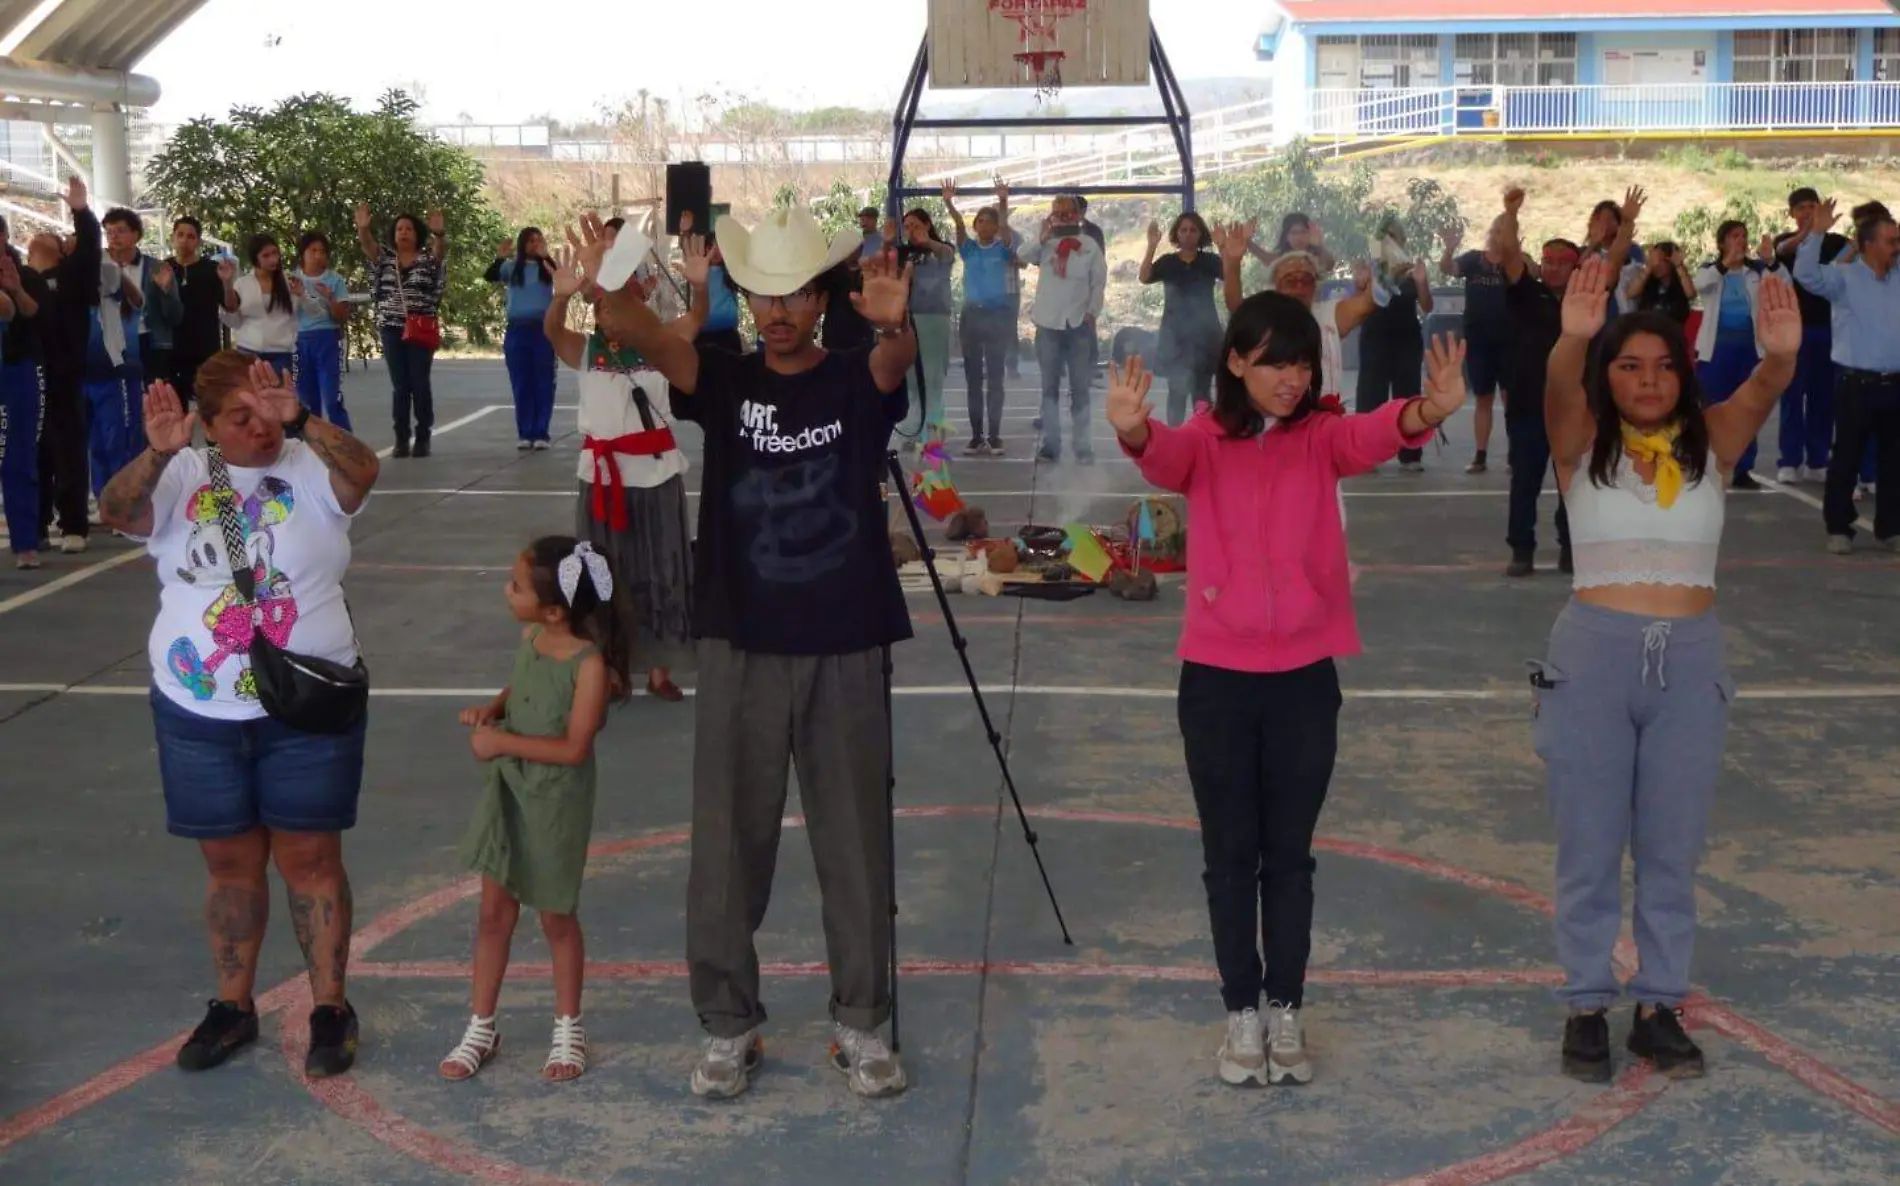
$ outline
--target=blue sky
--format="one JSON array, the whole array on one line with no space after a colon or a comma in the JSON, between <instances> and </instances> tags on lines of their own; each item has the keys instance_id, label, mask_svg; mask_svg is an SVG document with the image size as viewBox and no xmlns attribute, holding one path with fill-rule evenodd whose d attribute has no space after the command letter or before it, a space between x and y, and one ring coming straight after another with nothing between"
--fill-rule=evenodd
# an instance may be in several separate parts
<instances>
[{"instance_id":1,"label":"blue sky","mask_svg":"<svg viewBox=\"0 0 1900 1186\"><path fill-rule=\"evenodd\" d=\"M154 116L169 124L243 103L262 105L296 92L324 89L367 101L389 86L420 87L432 121L453 122L464 112L479 122L513 122L540 113L578 119L641 88L676 100L703 92L736 92L783 106L846 104L882 107L895 101L925 25L925 0L703 0L685 4L646 0L212 0L137 68L165 88ZM1251 41L1268 9L1263 0L1153 0L1150 12L1182 77L1264 75L1265 65L1252 59ZM678 10L692 14L695 32L668 33Z\"/></svg>"}]
</instances>

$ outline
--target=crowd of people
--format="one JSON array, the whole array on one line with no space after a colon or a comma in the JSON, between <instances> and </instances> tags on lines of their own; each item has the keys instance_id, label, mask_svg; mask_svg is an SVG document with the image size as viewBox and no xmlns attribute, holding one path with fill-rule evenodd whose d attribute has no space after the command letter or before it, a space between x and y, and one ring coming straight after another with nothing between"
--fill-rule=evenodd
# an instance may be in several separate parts
<instances>
[{"instance_id":1,"label":"crowd of people","mask_svg":"<svg viewBox=\"0 0 1900 1186\"><path fill-rule=\"evenodd\" d=\"M1157 351L1168 407L1155 417L1149 367L1137 356L1108 366L1106 416L1120 448L1152 485L1185 496L1191 525L1178 706L1227 1027L1216 1070L1228 1084L1310 1081L1301 1015L1314 900L1312 843L1338 753L1339 659L1359 651L1341 482L1396 458L1409 468L1469 398L1505 394L1513 576L1533 572L1539 491L1555 467L1562 563L1576 587L1531 675L1556 836L1556 948L1565 975L1562 1071L1595 1082L1609 1077L1621 852L1635 852L1638 974L1628 1050L1673 1075L1701 1074L1704 1057L1680 1024L1695 930L1694 882L1734 694L1713 605L1727 489L1748 486L1756 436L1781 404L1785 469L1826 467L1829 548L1852 547L1855 485L1870 441L1881 468L1872 528L1881 547L1900 547L1900 288L1895 220L1880 206L1858 208L1850 240L1831 235L1838 207L1797 190L1793 232L1748 246L1724 227L1719 258L1693 274L1672 245L1637 246L1644 192L1598 207L1583 241L1522 242L1523 190L1508 191L1479 252L1448 234L1440 269L1468 285L1466 340L1423 339L1430 270L1389 224L1341 298L1318 300L1320 280L1339 266L1311 218L1289 214L1271 251L1248 224L1211 227L1191 212L1150 230L1139 279L1166 289ZM1003 451L1001 387L1026 267L1040 271L1031 312L1044 391L1039 457L1061 459L1065 379L1075 460L1090 461L1091 383L1107 266L1080 198L1057 197L1032 244L1009 229L1007 187L967 225L950 198L953 246L922 210L828 239L802 208L681 235L679 275L691 307L669 322L654 307L667 272L642 236L589 216L558 251L533 227L499 249L489 279L508 288L508 360L522 449L548 448L555 367L577 372L581 439L573 534L539 538L517 556L504 597L522 635L506 689L462 715L485 785L461 855L482 878L469 1020L440 1073L466 1080L498 1055L500 990L521 908L536 910L554 953L556 1017L545 1076L564 1081L586 1071L580 896L592 823L595 742L610 703L635 691L677 701L676 670L696 669L691 863L686 911L690 996L706 1035L689 1089L715 1099L743 1094L762 1065L764 1011L755 938L770 899L790 769L796 765L823 900L835 1068L866 1098L903 1092L907 1075L880 1033L892 1012L891 648L912 633L886 530L885 454L897 436L929 434L953 336L965 351L973 454ZM157 557L161 599L150 639L151 693L168 830L201 846L218 993L178 1063L208 1070L258 1037L254 984L273 862L283 876L314 999L307 1073L340 1074L354 1063L359 1024L345 992L352 899L340 838L356 821L366 725L363 659L342 593L352 520L371 497L382 463L349 429L333 366L350 296L319 233L303 235L295 271L268 235L248 244L249 273L203 258L197 223L177 220L171 261L142 257L131 211L95 220L75 182L71 240L35 237L25 270L0 254L8 423L35 364L82 396L81 439L50 433L54 506L84 541L84 483L94 482L101 520ZM366 207L356 214L394 394L396 456L428 456L444 243L442 219L399 216L381 243ZM703 430L701 501L691 529L676 420ZM16 550L44 527L9 473L6 500ZM1364 331L1354 414L1343 403L1344 339ZM951 333L949 268L966 268L960 331ZM1242 291L1247 258L1267 263L1268 291ZM738 305L749 311L757 347L737 349ZM576 299L592 307L591 333L570 328Z\"/></svg>"}]
</instances>

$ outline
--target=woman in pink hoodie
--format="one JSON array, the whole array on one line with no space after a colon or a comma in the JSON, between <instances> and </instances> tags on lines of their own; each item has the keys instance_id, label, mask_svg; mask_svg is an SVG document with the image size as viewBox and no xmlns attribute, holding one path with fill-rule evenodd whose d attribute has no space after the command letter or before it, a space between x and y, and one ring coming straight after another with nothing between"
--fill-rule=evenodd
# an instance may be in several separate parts
<instances>
[{"instance_id":1,"label":"woman in pink hoodie","mask_svg":"<svg viewBox=\"0 0 1900 1186\"><path fill-rule=\"evenodd\" d=\"M1351 417L1321 397L1321 331L1311 312L1291 297L1265 292L1246 299L1231 319L1223 345L1214 406L1176 429L1150 420L1149 377L1138 358L1111 370L1107 414L1123 448L1151 484L1186 496L1190 529L1178 712L1203 840L1206 887L1228 1025L1218 1073L1228 1084L1308 1082L1312 1076L1299 1020L1314 904L1312 839L1334 767L1341 693L1334 659L1360 652L1338 492L1340 479L1370 471L1405 448L1422 446L1465 401L1462 343L1436 340L1428 355L1425 395ZM1257 935L1266 939L1264 968Z\"/></svg>"}]
</instances>

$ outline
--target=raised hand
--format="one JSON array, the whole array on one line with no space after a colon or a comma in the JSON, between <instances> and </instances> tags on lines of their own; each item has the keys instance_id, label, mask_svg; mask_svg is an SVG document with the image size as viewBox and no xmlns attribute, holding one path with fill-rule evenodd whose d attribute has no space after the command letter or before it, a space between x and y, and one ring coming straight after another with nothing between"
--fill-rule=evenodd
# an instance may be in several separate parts
<instances>
[{"instance_id":1,"label":"raised hand","mask_svg":"<svg viewBox=\"0 0 1900 1186\"><path fill-rule=\"evenodd\" d=\"M1509 213L1516 215L1521 211L1526 199L1526 191L1520 186L1511 186L1505 192L1503 198L1504 209Z\"/></svg>"},{"instance_id":2,"label":"raised hand","mask_svg":"<svg viewBox=\"0 0 1900 1186\"><path fill-rule=\"evenodd\" d=\"M957 186L954 181L946 179L943 183L941 189L941 197L947 207L954 207Z\"/></svg>"},{"instance_id":3,"label":"raised hand","mask_svg":"<svg viewBox=\"0 0 1900 1186\"><path fill-rule=\"evenodd\" d=\"M568 300L581 290L585 283L576 263L578 252L571 247L557 250L555 254L556 264L552 279L552 293L556 300Z\"/></svg>"},{"instance_id":4,"label":"raised hand","mask_svg":"<svg viewBox=\"0 0 1900 1186\"><path fill-rule=\"evenodd\" d=\"M1009 184L1005 180L998 178L995 186L994 193L1000 205L1007 205L1010 192Z\"/></svg>"},{"instance_id":5,"label":"raised hand","mask_svg":"<svg viewBox=\"0 0 1900 1186\"><path fill-rule=\"evenodd\" d=\"M713 265L712 252L703 236L692 235L683 237L681 242L682 260L682 271L687 281L695 287L705 288L710 282L710 270Z\"/></svg>"},{"instance_id":6,"label":"raised hand","mask_svg":"<svg viewBox=\"0 0 1900 1186\"><path fill-rule=\"evenodd\" d=\"M1770 233L1763 233L1757 247L1758 258L1764 263L1773 266L1777 260L1775 237Z\"/></svg>"},{"instance_id":7,"label":"raised hand","mask_svg":"<svg viewBox=\"0 0 1900 1186\"><path fill-rule=\"evenodd\" d=\"M602 262L612 245L603 222L596 212L589 211L582 216L578 232L574 226L567 227L566 237L574 253L574 264L588 280L597 280Z\"/></svg>"},{"instance_id":8,"label":"raised hand","mask_svg":"<svg viewBox=\"0 0 1900 1186\"><path fill-rule=\"evenodd\" d=\"M1792 286L1780 274L1770 274L1762 279L1758 295L1756 313L1756 337L1767 355L1790 359L1797 357L1803 344L1804 330L1797 297Z\"/></svg>"},{"instance_id":9,"label":"raised hand","mask_svg":"<svg viewBox=\"0 0 1900 1186\"><path fill-rule=\"evenodd\" d=\"M302 406L296 394L286 386L284 376L269 362L259 359L250 367L248 388L240 394L241 401L262 419L288 425L302 414Z\"/></svg>"},{"instance_id":10,"label":"raised hand","mask_svg":"<svg viewBox=\"0 0 1900 1186\"><path fill-rule=\"evenodd\" d=\"M503 240L498 246L496 252L496 258L505 260L513 256L515 249L515 245L513 240Z\"/></svg>"},{"instance_id":11,"label":"raised hand","mask_svg":"<svg viewBox=\"0 0 1900 1186\"><path fill-rule=\"evenodd\" d=\"M1245 260L1251 236L1243 234L1239 224L1221 224L1213 229L1214 240L1222 261L1240 262Z\"/></svg>"},{"instance_id":12,"label":"raised hand","mask_svg":"<svg viewBox=\"0 0 1900 1186\"><path fill-rule=\"evenodd\" d=\"M1368 262L1363 260L1355 262L1352 266L1352 279L1356 292L1363 293L1370 289L1374 278L1373 270Z\"/></svg>"},{"instance_id":13,"label":"raised hand","mask_svg":"<svg viewBox=\"0 0 1900 1186\"><path fill-rule=\"evenodd\" d=\"M1604 326L1607 318L1608 282L1612 271L1610 263L1599 255L1592 255L1579 266L1569 282L1561 308L1562 334L1568 337L1594 339Z\"/></svg>"},{"instance_id":14,"label":"raised hand","mask_svg":"<svg viewBox=\"0 0 1900 1186\"><path fill-rule=\"evenodd\" d=\"M887 253L864 260L862 266L862 291L849 294L853 307L866 320L879 328L898 328L906 323L909 295L914 265L907 262L899 273L892 257Z\"/></svg>"},{"instance_id":15,"label":"raised hand","mask_svg":"<svg viewBox=\"0 0 1900 1186\"><path fill-rule=\"evenodd\" d=\"M0 289L10 293L14 293L20 290L22 282L18 268L10 253L0 252Z\"/></svg>"},{"instance_id":16,"label":"raised hand","mask_svg":"<svg viewBox=\"0 0 1900 1186\"><path fill-rule=\"evenodd\" d=\"M238 270L235 261L228 258L219 259L217 267L217 273L220 279L227 287L233 284L238 274Z\"/></svg>"},{"instance_id":17,"label":"raised hand","mask_svg":"<svg viewBox=\"0 0 1900 1186\"><path fill-rule=\"evenodd\" d=\"M885 243L896 244L900 242L901 234L900 224L895 219L888 219L883 223L882 234Z\"/></svg>"},{"instance_id":18,"label":"raised hand","mask_svg":"<svg viewBox=\"0 0 1900 1186\"><path fill-rule=\"evenodd\" d=\"M1430 284L1429 270L1426 260L1421 256L1414 261L1412 269L1412 277L1416 286L1422 291L1428 288Z\"/></svg>"},{"instance_id":19,"label":"raised hand","mask_svg":"<svg viewBox=\"0 0 1900 1186\"><path fill-rule=\"evenodd\" d=\"M1308 225L1310 244L1314 247L1323 247L1325 233L1323 225L1317 220L1309 219ZM1251 238L1251 231L1249 237Z\"/></svg>"},{"instance_id":20,"label":"raised hand","mask_svg":"<svg viewBox=\"0 0 1900 1186\"><path fill-rule=\"evenodd\" d=\"M1128 358L1125 364L1117 365L1111 362L1107 369L1108 387L1106 402L1107 418L1117 434L1134 444L1144 440L1153 408L1147 399L1154 377L1146 369L1140 357L1136 355Z\"/></svg>"},{"instance_id":21,"label":"raised hand","mask_svg":"<svg viewBox=\"0 0 1900 1186\"><path fill-rule=\"evenodd\" d=\"M173 454L190 447L197 418L195 411L186 412L172 384L160 381L149 386L144 396L144 424L147 441L152 449L163 454Z\"/></svg>"},{"instance_id":22,"label":"raised hand","mask_svg":"<svg viewBox=\"0 0 1900 1186\"><path fill-rule=\"evenodd\" d=\"M1466 347L1461 339L1440 335L1432 339L1426 360L1426 375L1423 397L1438 415L1440 421L1451 416L1464 404L1467 394L1464 366Z\"/></svg>"},{"instance_id":23,"label":"raised hand","mask_svg":"<svg viewBox=\"0 0 1900 1186\"><path fill-rule=\"evenodd\" d=\"M367 203L358 203L354 213L354 226L359 233L371 230L372 220L370 208Z\"/></svg>"},{"instance_id":24,"label":"raised hand","mask_svg":"<svg viewBox=\"0 0 1900 1186\"><path fill-rule=\"evenodd\" d=\"M1837 199L1830 197L1820 204L1814 217L1812 225L1817 232L1826 232L1838 223L1840 216Z\"/></svg>"},{"instance_id":25,"label":"raised hand","mask_svg":"<svg viewBox=\"0 0 1900 1186\"><path fill-rule=\"evenodd\" d=\"M426 221L429 231L434 235L444 235L446 226L444 212L440 209L430 210L426 217Z\"/></svg>"},{"instance_id":26,"label":"raised hand","mask_svg":"<svg viewBox=\"0 0 1900 1186\"><path fill-rule=\"evenodd\" d=\"M1150 251L1156 249L1162 240L1162 230L1157 221L1151 221L1148 225L1146 232L1147 243Z\"/></svg>"},{"instance_id":27,"label":"raised hand","mask_svg":"<svg viewBox=\"0 0 1900 1186\"><path fill-rule=\"evenodd\" d=\"M88 202L88 192L86 182L76 174L69 178L67 189L63 199L72 211L76 211L87 208Z\"/></svg>"},{"instance_id":28,"label":"raised hand","mask_svg":"<svg viewBox=\"0 0 1900 1186\"><path fill-rule=\"evenodd\" d=\"M1647 192L1640 186L1631 186L1627 191L1621 210L1624 228L1633 228L1648 200Z\"/></svg>"},{"instance_id":29,"label":"raised hand","mask_svg":"<svg viewBox=\"0 0 1900 1186\"><path fill-rule=\"evenodd\" d=\"M1455 224L1441 228L1440 235L1448 253L1456 253L1463 241L1463 227Z\"/></svg>"},{"instance_id":30,"label":"raised hand","mask_svg":"<svg viewBox=\"0 0 1900 1186\"><path fill-rule=\"evenodd\" d=\"M158 261L154 269L154 282L161 291L169 291L174 281L174 269L169 261Z\"/></svg>"}]
</instances>

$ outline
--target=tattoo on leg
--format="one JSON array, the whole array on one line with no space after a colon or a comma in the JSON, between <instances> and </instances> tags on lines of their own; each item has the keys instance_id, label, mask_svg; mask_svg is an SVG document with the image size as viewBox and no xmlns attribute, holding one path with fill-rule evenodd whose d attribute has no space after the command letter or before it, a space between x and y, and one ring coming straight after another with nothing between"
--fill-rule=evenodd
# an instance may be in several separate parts
<instances>
[{"instance_id":1,"label":"tattoo on leg","mask_svg":"<svg viewBox=\"0 0 1900 1186\"><path fill-rule=\"evenodd\" d=\"M340 875L339 895L334 908L334 942L330 972L332 985L340 993L344 987L349 956L353 921L353 892L346 872Z\"/></svg>"},{"instance_id":2,"label":"tattoo on leg","mask_svg":"<svg viewBox=\"0 0 1900 1186\"><path fill-rule=\"evenodd\" d=\"M214 946L214 961L220 982L243 976L246 971L246 954L241 948L253 947L263 936L268 920L269 899L266 887L227 884L214 887L206 902L206 921Z\"/></svg>"},{"instance_id":3,"label":"tattoo on leg","mask_svg":"<svg viewBox=\"0 0 1900 1186\"><path fill-rule=\"evenodd\" d=\"M293 890L286 890L294 931L307 968L314 976L315 966L313 957L314 947L314 916L317 900L314 896L301 894Z\"/></svg>"}]
</instances>

